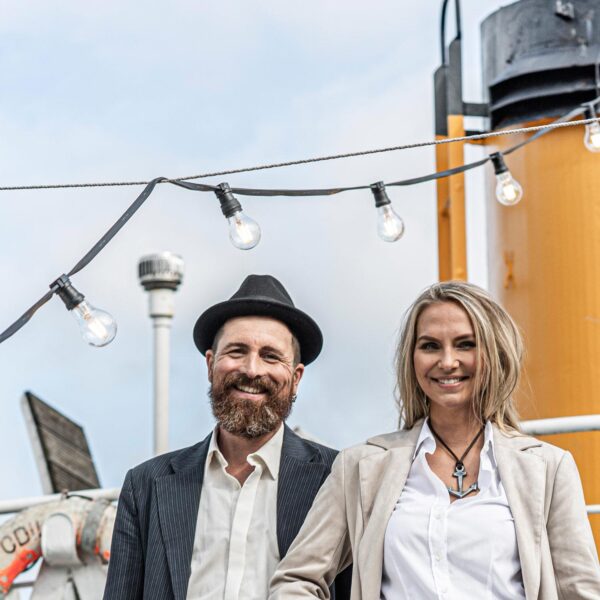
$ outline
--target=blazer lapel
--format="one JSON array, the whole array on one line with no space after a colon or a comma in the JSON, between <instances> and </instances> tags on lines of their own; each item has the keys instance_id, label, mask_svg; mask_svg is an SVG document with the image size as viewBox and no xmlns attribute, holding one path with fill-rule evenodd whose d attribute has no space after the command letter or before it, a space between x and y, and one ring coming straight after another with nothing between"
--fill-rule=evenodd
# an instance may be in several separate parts
<instances>
[{"instance_id":1,"label":"blazer lapel","mask_svg":"<svg viewBox=\"0 0 600 600\"><path fill-rule=\"evenodd\" d=\"M362 514L365 529L357 550L357 562L363 599L380 597L382 569L373 569L373 565L383 565L384 538L389 519L400 496L409 473L416 444L422 426L418 422L411 430L399 432L396 440L389 445L387 452L372 454L360 460L358 465L360 482ZM377 437L369 443L379 444Z\"/></svg>"},{"instance_id":2,"label":"blazer lapel","mask_svg":"<svg viewBox=\"0 0 600 600\"><path fill-rule=\"evenodd\" d=\"M527 599L537 599L540 585L540 565L541 539L543 523L543 508L546 480L546 471L543 458L533 453L525 452L526 449L541 445L539 441L527 436L507 437L494 426L494 450L501 481L504 487L514 520L524 587Z\"/></svg>"},{"instance_id":3,"label":"blazer lapel","mask_svg":"<svg viewBox=\"0 0 600 600\"><path fill-rule=\"evenodd\" d=\"M284 557L302 525L316 494L329 470L328 466L324 463L316 447L311 445L295 434L292 430L285 426L278 480L277 499L277 536L280 558Z\"/></svg>"},{"instance_id":4,"label":"blazer lapel","mask_svg":"<svg viewBox=\"0 0 600 600\"><path fill-rule=\"evenodd\" d=\"M185 600L191 568L191 562L205 463L210 440L210 434L203 442L176 456L171 462L174 473L156 479L155 485L159 518L175 600Z\"/></svg>"}]
</instances>

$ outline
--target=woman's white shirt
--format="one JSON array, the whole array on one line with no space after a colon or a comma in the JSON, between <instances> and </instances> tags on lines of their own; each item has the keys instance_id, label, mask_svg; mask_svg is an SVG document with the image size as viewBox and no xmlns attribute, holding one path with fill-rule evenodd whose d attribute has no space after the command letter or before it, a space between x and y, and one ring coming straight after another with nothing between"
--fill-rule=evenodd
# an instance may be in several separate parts
<instances>
[{"instance_id":1,"label":"woman's white shirt","mask_svg":"<svg viewBox=\"0 0 600 600\"><path fill-rule=\"evenodd\" d=\"M525 599L513 517L500 478L494 454L492 427L490 421L486 424L478 479L479 493L451 502L445 484L431 471L425 456L435 451L436 443L426 420L418 439L409 476L388 523L384 543L384 560L381 593L381 600L514 600Z\"/></svg>"}]
</instances>

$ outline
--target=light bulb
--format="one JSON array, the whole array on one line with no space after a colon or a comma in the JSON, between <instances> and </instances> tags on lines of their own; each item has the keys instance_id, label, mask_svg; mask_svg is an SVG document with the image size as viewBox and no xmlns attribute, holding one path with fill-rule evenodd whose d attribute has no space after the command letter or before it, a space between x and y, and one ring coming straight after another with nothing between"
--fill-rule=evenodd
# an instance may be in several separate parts
<instances>
[{"instance_id":1,"label":"light bulb","mask_svg":"<svg viewBox=\"0 0 600 600\"><path fill-rule=\"evenodd\" d=\"M238 248L244 250L252 249L259 243L261 236L261 232L258 223L246 215L241 209L227 218L229 226L229 233L232 243Z\"/></svg>"},{"instance_id":2,"label":"light bulb","mask_svg":"<svg viewBox=\"0 0 600 600\"><path fill-rule=\"evenodd\" d=\"M260 226L252 219L243 213L241 204L233 194L230 186L226 183L221 183L215 189L215 193L220 202L222 213L227 219L229 226L229 233L231 241L239 249L246 250L254 248L259 243L261 236Z\"/></svg>"},{"instance_id":3,"label":"light bulb","mask_svg":"<svg viewBox=\"0 0 600 600\"><path fill-rule=\"evenodd\" d=\"M497 200L503 205L510 206L517 204L522 199L523 193L522 186L514 179L509 171L506 171L497 175L496 196Z\"/></svg>"},{"instance_id":4,"label":"light bulb","mask_svg":"<svg viewBox=\"0 0 600 600\"><path fill-rule=\"evenodd\" d=\"M522 198L523 194L523 190L521 186L512 176L504 160L502 153L498 152L489 155L493 164L495 173L497 179L496 190L496 199L502 204L508 206L512 206L518 203Z\"/></svg>"},{"instance_id":5,"label":"light bulb","mask_svg":"<svg viewBox=\"0 0 600 600\"><path fill-rule=\"evenodd\" d=\"M87 301L83 300L70 311L79 325L81 334L85 341L89 344L96 347L102 347L112 342L116 335L117 329L116 322L110 314L91 305Z\"/></svg>"},{"instance_id":6,"label":"light bulb","mask_svg":"<svg viewBox=\"0 0 600 600\"><path fill-rule=\"evenodd\" d=\"M405 227L403 221L396 213L390 204L377 207L377 231L380 238L385 241L390 242L395 242L403 235Z\"/></svg>"},{"instance_id":7,"label":"light bulb","mask_svg":"<svg viewBox=\"0 0 600 600\"><path fill-rule=\"evenodd\" d=\"M385 241L390 242L395 242L404 234L404 222L393 209L385 188L385 184L381 181L369 186L372 192L374 197L377 214L377 231L380 238Z\"/></svg>"},{"instance_id":8,"label":"light bulb","mask_svg":"<svg viewBox=\"0 0 600 600\"><path fill-rule=\"evenodd\" d=\"M600 152L600 123L597 121L592 123L588 123L585 128L584 140L584 144L587 149L592 152Z\"/></svg>"},{"instance_id":9,"label":"light bulb","mask_svg":"<svg viewBox=\"0 0 600 600\"><path fill-rule=\"evenodd\" d=\"M67 308L72 314L79 325L82 336L86 342L95 347L101 347L110 343L116 335L117 326L112 316L106 312L96 308L85 301L84 297L73 285L68 276L64 274L50 285L51 290L59 296Z\"/></svg>"}]
</instances>

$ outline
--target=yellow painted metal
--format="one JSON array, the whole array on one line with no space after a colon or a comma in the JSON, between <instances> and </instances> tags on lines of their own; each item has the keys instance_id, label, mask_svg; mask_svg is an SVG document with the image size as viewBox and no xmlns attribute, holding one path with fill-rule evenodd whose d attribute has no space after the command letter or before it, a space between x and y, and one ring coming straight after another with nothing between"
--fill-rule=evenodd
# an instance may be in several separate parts
<instances>
[{"instance_id":1,"label":"yellow painted metal","mask_svg":"<svg viewBox=\"0 0 600 600\"><path fill-rule=\"evenodd\" d=\"M436 181L437 193L437 211L438 233L438 269L440 281L446 281L451 279L451 259L450 236L450 219L449 206L450 202L449 191L449 182L447 177ZM448 144L445 144L436 146L436 171L442 171L447 170L448 166ZM437 139L443 139L445 136L438 136Z\"/></svg>"},{"instance_id":2,"label":"yellow painted metal","mask_svg":"<svg viewBox=\"0 0 600 600\"><path fill-rule=\"evenodd\" d=\"M452 279L459 280L466 280L467 276L465 201L464 174L460 173L437 181L438 246L439 266L439 277L441 281ZM438 171L464 165L464 143L455 143L436 146L436 165ZM457 137L464 136L464 119L462 115L449 115L448 120L448 133L450 137Z\"/></svg>"},{"instance_id":3,"label":"yellow painted metal","mask_svg":"<svg viewBox=\"0 0 600 600\"><path fill-rule=\"evenodd\" d=\"M583 147L583 127L558 129L506 157L507 166L525 190L521 203L513 207L502 206L494 199L495 178L490 167L487 208L490 290L507 308L522 329L527 349L525 381L519 393L519 406L523 418L541 418L600 413L600 155L591 153ZM548 436L547 440L571 451L579 467L588 504L600 503L600 432ZM500 151L524 137L496 138ZM600 545L600 516L591 516L596 544Z\"/></svg>"}]
</instances>

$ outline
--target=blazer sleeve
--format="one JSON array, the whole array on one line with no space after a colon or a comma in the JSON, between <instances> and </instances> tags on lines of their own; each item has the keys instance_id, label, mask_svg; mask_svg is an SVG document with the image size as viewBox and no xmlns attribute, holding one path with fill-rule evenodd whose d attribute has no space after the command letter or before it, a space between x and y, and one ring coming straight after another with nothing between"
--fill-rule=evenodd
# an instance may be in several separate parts
<instances>
[{"instance_id":1,"label":"blazer sleeve","mask_svg":"<svg viewBox=\"0 0 600 600\"><path fill-rule=\"evenodd\" d=\"M271 582L269 600L292 600L310 598L325 600L330 598L329 588L337 574L351 563L351 548L347 522L344 488L345 483L344 470L344 450L338 454L333 464L331 473L319 491L301 529L283 560L279 564Z\"/></svg>"},{"instance_id":2,"label":"blazer sleeve","mask_svg":"<svg viewBox=\"0 0 600 600\"><path fill-rule=\"evenodd\" d=\"M144 561L138 516L135 500L132 475L131 470L126 475L119 499L112 540L107 580L103 600L139 600L143 599Z\"/></svg>"},{"instance_id":3,"label":"blazer sleeve","mask_svg":"<svg viewBox=\"0 0 600 600\"><path fill-rule=\"evenodd\" d=\"M569 452L565 452L558 466L555 477L547 523L547 530L557 587L563 600L597 600L600 596L600 570L597 553L591 528L587 515L582 487L575 461Z\"/></svg>"}]
</instances>

